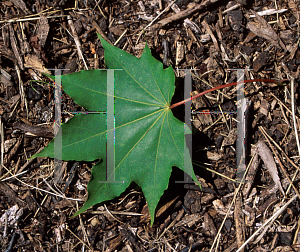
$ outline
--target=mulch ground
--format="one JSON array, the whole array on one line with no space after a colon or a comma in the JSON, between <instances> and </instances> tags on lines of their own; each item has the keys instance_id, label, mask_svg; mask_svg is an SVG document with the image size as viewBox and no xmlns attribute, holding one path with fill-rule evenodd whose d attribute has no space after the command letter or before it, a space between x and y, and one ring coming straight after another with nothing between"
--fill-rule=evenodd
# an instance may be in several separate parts
<instances>
[{"instance_id":1,"label":"mulch ground","mask_svg":"<svg viewBox=\"0 0 300 252\"><path fill-rule=\"evenodd\" d=\"M0 246L3 251L231 251L300 251L299 163L300 149L298 136L300 124L299 95L300 54L299 47L299 1L236 0L232 1L205 0L201 1L178 0L126 1L71 1L14 0L0 2L0 127L1 135L0 202ZM53 73L53 69L63 69L62 74L72 73L80 70L105 68L104 51L97 33L116 46L138 57L142 54L146 41L153 55L166 66L172 66L177 79L176 99L180 101L183 94L184 73L181 69L191 69L193 94L227 83L236 81L241 68L245 80L256 79L287 79L283 85L258 81L244 85L245 104L237 104L237 87L231 87L212 92L194 100L192 109L194 169L202 186L202 191L194 184L174 183L185 176L175 167L170 179L170 184L158 206L154 225L151 227L147 204L140 188L133 184L116 199L97 206L74 218L70 218L83 204L88 195L87 186L93 164L82 162L63 162L59 177L64 183L58 181L54 169L54 160L49 158L28 159L47 145L54 136L54 83L41 73ZM78 111L82 110L63 92L62 101L62 111ZM237 113L241 110L245 111L240 119L244 121L245 133L241 141L237 128L239 120ZM244 162L248 170L244 177L235 170ZM179 119L184 120L184 110L178 108L173 111ZM238 147L242 149L246 157L237 160ZM62 122L73 116L63 112Z\"/></svg>"}]
</instances>

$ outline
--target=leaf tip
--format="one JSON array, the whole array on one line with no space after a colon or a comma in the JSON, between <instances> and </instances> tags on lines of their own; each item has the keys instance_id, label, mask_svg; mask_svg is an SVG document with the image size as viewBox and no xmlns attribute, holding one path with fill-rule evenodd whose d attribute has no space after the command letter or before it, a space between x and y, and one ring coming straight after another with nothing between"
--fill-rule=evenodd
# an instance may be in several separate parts
<instances>
[{"instance_id":1,"label":"leaf tip","mask_svg":"<svg viewBox=\"0 0 300 252\"><path fill-rule=\"evenodd\" d=\"M74 218L80 214L79 210L80 211L79 209L75 214L74 214L69 218Z\"/></svg>"},{"instance_id":2,"label":"leaf tip","mask_svg":"<svg viewBox=\"0 0 300 252\"><path fill-rule=\"evenodd\" d=\"M86 210L87 210L84 206L84 205L74 214L69 218L74 218L82 213Z\"/></svg>"},{"instance_id":3,"label":"leaf tip","mask_svg":"<svg viewBox=\"0 0 300 252\"><path fill-rule=\"evenodd\" d=\"M30 161L28 160L32 160L36 158L37 158L36 154L35 154L26 160Z\"/></svg>"},{"instance_id":4,"label":"leaf tip","mask_svg":"<svg viewBox=\"0 0 300 252\"><path fill-rule=\"evenodd\" d=\"M98 38L99 38L104 49L106 48L104 47L110 44L98 33L97 34Z\"/></svg>"}]
</instances>

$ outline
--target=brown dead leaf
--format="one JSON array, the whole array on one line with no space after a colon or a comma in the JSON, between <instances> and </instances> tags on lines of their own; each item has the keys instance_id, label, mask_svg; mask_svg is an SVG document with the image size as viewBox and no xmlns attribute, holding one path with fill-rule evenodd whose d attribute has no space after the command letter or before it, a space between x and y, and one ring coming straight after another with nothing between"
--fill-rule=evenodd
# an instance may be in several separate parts
<instances>
[{"instance_id":1,"label":"brown dead leaf","mask_svg":"<svg viewBox=\"0 0 300 252\"><path fill-rule=\"evenodd\" d=\"M30 12L27 8L25 2L22 0L11 0L11 1L14 5L20 9L26 14L30 14Z\"/></svg>"},{"instance_id":2,"label":"brown dead leaf","mask_svg":"<svg viewBox=\"0 0 300 252\"><path fill-rule=\"evenodd\" d=\"M251 12L255 15L258 22L259 23L253 22L248 22L247 27L249 30L258 36L268 40L274 45L279 48L281 47L284 51L287 51L287 49L284 44L274 30L270 24L262 17L255 12L256 11L251 10Z\"/></svg>"},{"instance_id":3,"label":"brown dead leaf","mask_svg":"<svg viewBox=\"0 0 300 252\"><path fill-rule=\"evenodd\" d=\"M51 74L50 71L46 68L45 67L41 61L37 56L33 55L27 55L29 56L25 56L25 67L27 68L31 68L36 70L42 73Z\"/></svg>"},{"instance_id":4,"label":"brown dead leaf","mask_svg":"<svg viewBox=\"0 0 300 252\"><path fill-rule=\"evenodd\" d=\"M275 162L271 151L269 148L263 141L259 140L256 146L257 146L257 150L267 169L272 177L273 180L278 187L282 193L284 196L285 194L281 184L280 179L278 175L277 167Z\"/></svg>"},{"instance_id":5,"label":"brown dead leaf","mask_svg":"<svg viewBox=\"0 0 300 252\"><path fill-rule=\"evenodd\" d=\"M38 23L38 27L36 31L36 35L39 39L39 45L43 48L45 45L49 30L50 30L50 27L48 23L48 19L45 16L41 15Z\"/></svg>"}]
</instances>

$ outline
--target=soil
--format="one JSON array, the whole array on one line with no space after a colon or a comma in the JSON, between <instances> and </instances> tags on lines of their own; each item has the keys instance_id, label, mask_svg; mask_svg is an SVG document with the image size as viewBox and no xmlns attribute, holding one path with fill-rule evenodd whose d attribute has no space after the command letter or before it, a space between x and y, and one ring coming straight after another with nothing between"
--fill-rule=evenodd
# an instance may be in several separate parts
<instances>
[{"instance_id":1,"label":"soil","mask_svg":"<svg viewBox=\"0 0 300 252\"><path fill-rule=\"evenodd\" d=\"M224 251L300 251L299 189L300 185L299 165L300 149L298 134L300 125L299 88L300 61L299 40L299 1L238 0L234 1L205 0L201 1L179 0L76 1L13 0L0 2L0 127L1 135L0 202L0 246L2 251ZM167 67L171 66L176 76L176 91L172 103L182 100L184 91L184 69L191 69L193 95L217 86L236 81L242 75L245 80L256 79L277 79L285 82L270 83L262 80L246 84L243 94L245 103L237 103L237 87L229 87L212 92L193 100L191 118L193 130L192 151L194 170L202 186L202 190L194 183L175 183L184 178L184 174L174 166L169 185L158 205L154 223L151 227L147 203L140 188L134 183L116 199L95 206L76 217L70 218L84 203L88 196L87 187L94 162L63 161L59 170L55 170L55 161L50 158L30 158L45 147L54 137L55 104L54 95L54 81L41 73L54 74L54 69L61 69L63 75L87 69L105 69L104 51L97 33L116 46L140 58L146 42L153 56ZM84 110L63 92L61 103L61 112ZM184 121L184 105L173 109L174 116ZM74 114L62 113L62 122L69 120ZM239 124L242 120L245 131L240 131ZM240 159L238 153L244 153Z\"/></svg>"}]
</instances>

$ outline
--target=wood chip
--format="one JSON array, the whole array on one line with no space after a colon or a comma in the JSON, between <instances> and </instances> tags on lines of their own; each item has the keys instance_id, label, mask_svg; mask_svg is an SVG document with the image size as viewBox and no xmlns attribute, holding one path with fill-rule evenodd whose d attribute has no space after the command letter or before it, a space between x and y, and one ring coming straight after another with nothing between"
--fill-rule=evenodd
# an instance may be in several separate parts
<instances>
[{"instance_id":1,"label":"wood chip","mask_svg":"<svg viewBox=\"0 0 300 252\"><path fill-rule=\"evenodd\" d=\"M26 205L26 203L21 199L19 197L15 191L5 182L0 181L0 191L8 198L8 202L15 204L17 204L22 207L25 207Z\"/></svg>"},{"instance_id":2,"label":"wood chip","mask_svg":"<svg viewBox=\"0 0 300 252\"><path fill-rule=\"evenodd\" d=\"M232 131L231 129L227 137L223 140L222 147L232 145L235 143L236 139L236 129L232 129Z\"/></svg>"},{"instance_id":3,"label":"wood chip","mask_svg":"<svg viewBox=\"0 0 300 252\"><path fill-rule=\"evenodd\" d=\"M25 56L25 67L27 68L31 68L35 70L36 70L41 73L45 73L50 75L52 73L46 68L45 67L42 62L37 56L33 55L27 55L29 56Z\"/></svg>"},{"instance_id":4,"label":"wood chip","mask_svg":"<svg viewBox=\"0 0 300 252\"><path fill-rule=\"evenodd\" d=\"M207 152L207 157L208 159L213 161L217 161L221 159L223 155L220 155L220 154L208 151Z\"/></svg>"},{"instance_id":5,"label":"wood chip","mask_svg":"<svg viewBox=\"0 0 300 252\"><path fill-rule=\"evenodd\" d=\"M178 65L181 61L182 60L184 59L184 53L185 49L184 42L180 41L177 41L176 46L176 66L178 66Z\"/></svg>"},{"instance_id":6,"label":"wood chip","mask_svg":"<svg viewBox=\"0 0 300 252\"><path fill-rule=\"evenodd\" d=\"M192 14L213 4L219 1L220 0L205 0L205 1L190 8L188 8L173 15L164 19L159 21L157 24L152 26L151 29L152 30L156 30L154 29L160 28L174 21L187 17Z\"/></svg>"},{"instance_id":7,"label":"wood chip","mask_svg":"<svg viewBox=\"0 0 300 252\"><path fill-rule=\"evenodd\" d=\"M261 105L259 109L259 112L266 116L268 116L270 105L266 100L263 100L261 103Z\"/></svg>"},{"instance_id":8,"label":"wood chip","mask_svg":"<svg viewBox=\"0 0 300 252\"><path fill-rule=\"evenodd\" d=\"M242 198L239 192L239 196L237 196L235 205L234 216L236 230L236 234L237 244L238 248L241 247L244 242L244 232L245 228L244 219L244 214L242 210ZM240 251L242 252L245 250L243 249Z\"/></svg>"}]
</instances>

